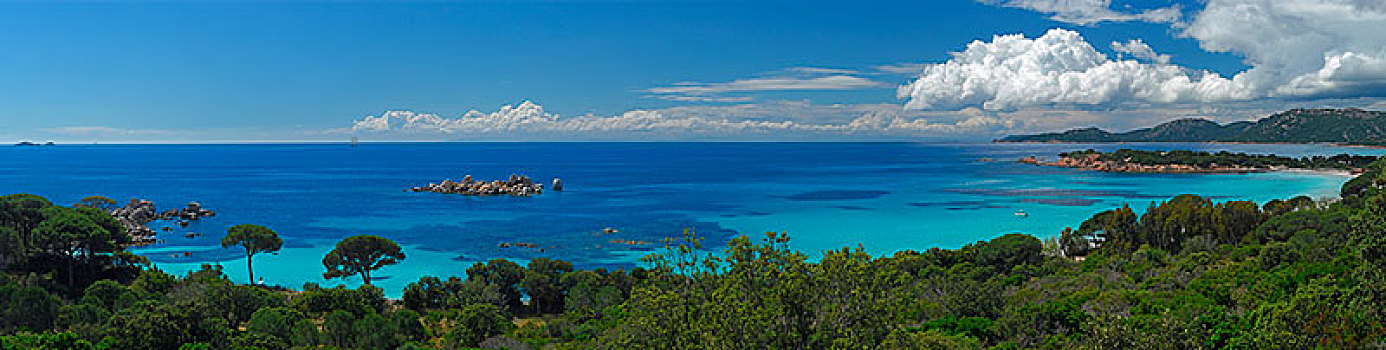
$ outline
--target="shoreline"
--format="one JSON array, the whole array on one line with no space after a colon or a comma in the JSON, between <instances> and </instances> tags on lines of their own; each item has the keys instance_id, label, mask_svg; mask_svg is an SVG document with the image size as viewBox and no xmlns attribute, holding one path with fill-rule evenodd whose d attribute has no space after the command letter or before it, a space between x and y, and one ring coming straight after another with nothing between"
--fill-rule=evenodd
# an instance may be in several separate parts
<instances>
[{"instance_id":1,"label":"shoreline","mask_svg":"<svg viewBox=\"0 0 1386 350\"><path fill-rule=\"evenodd\" d=\"M1272 169L1273 172L1284 172L1311 175L1330 176L1337 177L1354 178L1361 174L1353 174L1350 170L1332 169L1314 169L1292 168L1287 168L1283 169Z\"/></svg>"}]
</instances>

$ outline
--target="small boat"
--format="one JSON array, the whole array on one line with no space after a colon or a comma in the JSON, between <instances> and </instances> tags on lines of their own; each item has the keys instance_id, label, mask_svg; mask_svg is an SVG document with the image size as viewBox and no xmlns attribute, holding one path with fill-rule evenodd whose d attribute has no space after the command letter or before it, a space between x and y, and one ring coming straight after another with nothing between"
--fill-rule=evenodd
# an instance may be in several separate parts
<instances>
[{"instance_id":1,"label":"small boat","mask_svg":"<svg viewBox=\"0 0 1386 350\"><path fill-rule=\"evenodd\" d=\"M1028 213L1022 210L1018 210L1013 214L1016 216L1022 218L1026 218L1030 215Z\"/></svg>"}]
</instances>

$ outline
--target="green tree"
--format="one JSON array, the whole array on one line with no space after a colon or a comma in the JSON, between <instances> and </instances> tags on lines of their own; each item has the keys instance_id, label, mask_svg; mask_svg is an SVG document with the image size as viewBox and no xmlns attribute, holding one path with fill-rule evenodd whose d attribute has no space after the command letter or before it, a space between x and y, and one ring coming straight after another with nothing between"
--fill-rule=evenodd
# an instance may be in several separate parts
<instances>
[{"instance_id":1,"label":"green tree","mask_svg":"<svg viewBox=\"0 0 1386 350\"><path fill-rule=\"evenodd\" d=\"M573 265L566 261L543 258L537 258L530 261L525 272L525 276L521 282L524 292L529 295L536 314L563 312L563 299L568 287L561 282L561 278L564 273L573 271Z\"/></svg>"},{"instance_id":2,"label":"green tree","mask_svg":"<svg viewBox=\"0 0 1386 350\"><path fill-rule=\"evenodd\" d=\"M83 198L72 206L75 207L81 207L92 208L104 211L105 212L110 212L118 207L118 202L109 198L101 196L89 196Z\"/></svg>"},{"instance_id":3,"label":"green tree","mask_svg":"<svg viewBox=\"0 0 1386 350\"><path fill-rule=\"evenodd\" d=\"M252 224L240 224L229 228L221 243L223 248L234 246L242 246L245 250L247 258L247 268L249 275L249 284L255 284L252 264L253 256L260 253L274 253L281 249L283 242L276 232L266 227Z\"/></svg>"},{"instance_id":4,"label":"green tree","mask_svg":"<svg viewBox=\"0 0 1386 350\"><path fill-rule=\"evenodd\" d=\"M344 286L340 285L332 288L308 288L291 299L290 304L298 310L314 315L320 315L340 310L349 312L358 317L373 313L379 313L384 311L387 305L382 289L371 285L363 285L355 289L349 289Z\"/></svg>"},{"instance_id":5,"label":"green tree","mask_svg":"<svg viewBox=\"0 0 1386 350\"><path fill-rule=\"evenodd\" d=\"M110 280L101 280L92 284L87 287L81 300L82 303L94 305L102 308L108 311L114 312L129 306L135 302L137 298L131 290L126 286Z\"/></svg>"},{"instance_id":6,"label":"green tree","mask_svg":"<svg viewBox=\"0 0 1386 350\"><path fill-rule=\"evenodd\" d=\"M1137 232L1139 216L1132 210L1128 204L1123 203L1122 207L1101 212L1082 222L1075 234L1090 241L1101 241L1103 245L1116 245L1133 250L1139 246Z\"/></svg>"},{"instance_id":7,"label":"green tree","mask_svg":"<svg viewBox=\"0 0 1386 350\"><path fill-rule=\"evenodd\" d=\"M410 309L417 310L434 309L443 307L446 300L450 295L456 293L455 286L461 284L461 280L456 277L450 277L446 283L437 277L429 276L423 276L418 281L409 283L403 291L402 300L405 306Z\"/></svg>"},{"instance_id":8,"label":"green tree","mask_svg":"<svg viewBox=\"0 0 1386 350\"><path fill-rule=\"evenodd\" d=\"M329 252L321 261L328 271L324 273L324 278L341 278L358 274L362 277L365 284L371 284L370 272L386 266L395 264L406 258L399 245L388 239L371 235L359 235L345 238L337 243L334 249Z\"/></svg>"},{"instance_id":9,"label":"green tree","mask_svg":"<svg viewBox=\"0 0 1386 350\"><path fill-rule=\"evenodd\" d=\"M393 349L399 346L401 342L398 332L390 321L377 313L371 313L354 321L352 326L356 337L356 342L352 346L367 349Z\"/></svg>"},{"instance_id":10,"label":"green tree","mask_svg":"<svg viewBox=\"0 0 1386 350\"><path fill-rule=\"evenodd\" d=\"M401 309L394 312L390 315L390 320L391 326L398 334L403 341L420 341L426 339L427 335L426 329L421 322L421 317L419 313L413 310L407 309Z\"/></svg>"},{"instance_id":11,"label":"green tree","mask_svg":"<svg viewBox=\"0 0 1386 350\"><path fill-rule=\"evenodd\" d=\"M484 263L477 262L466 270L468 282L473 281L479 282L479 287L484 287L498 291L501 299L498 306L503 307L505 312L519 312L522 305L520 298L521 294L519 287L525 276L526 270L516 263L503 259L493 259Z\"/></svg>"},{"instance_id":12,"label":"green tree","mask_svg":"<svg viewBox=\"0 0 1386 350\"><path fill-rule=\"evenodd\" d=\"M0 322L4 327L28 330L34 332L41 332L51 329L57 320L61 303L58 298L41 288L28 286L17 288L10 292L1 294L8 294L3 315L5 320Z\"/></svg>"},{"instance_id":13,"label":"green tree","mask_svg":"<svg viewBox=\"0 0 1386 350\"><path fill-rule=\"evenodd\" d=\"M492 336L504 333L515 327L497 306L489 304L473 304L462 307L449 317L453 324L453 328L445 335L444 339L450 345L466 347L475 347L484 340Z\"/></svg>"},{"instance_id":14,"label":"green tree","mask_svg":"<svg viewBox=\"0 0 1386 350\"><path fill-rule=\"evenodd\" d=\"M110 253L120 249L119 244L125 242L128 238L109 214L95 212L91 209L84 210L60 207L50 207L43 209L44 220L34 229L34 235L45 252L66 262L68 286L77 287L74 275L77 265L90 266L96 257L103 253Z\"/></svg>"},{"instance_id":15,"label":"green tree","mask_svg":"<svg viewBox=\"0 0 1386 350\"><path fill-rule=\"evenodd\" d=\"M231 332L231 328L222 318L210 317L197 307L192 305L171 305L153 301L145 301L114 315L103 328L105 337L102 343L113 349L178 349L185 343L203 342L220 344L224 342Z\"/></svg>"},{"instance_id":16,"label":"green tree","mask_svg":"<svg viewBox=\"0 0 1386 350\"><path fill-rule=\"evenodd\" d=\"M40 250L32 231L44 220L43 210L53 206L51 202L40 196L28 194L13 194L0 197L0 267L14 263L24 262Z\"/></svg>"},{"instance_id":17,"label":"green tree","mask_svg":"<svg viewBox=\"0 0 1386 350\"><path fill-rule=\"evenodd\" d=\"M315 328L307 318L300 312L291 308L279 307L269 307L257 310L251 317L246 327L247 332L264 334L275 340L275 345L271 349L285 349L295 345L307 345L294 342L297 333L306 325Z\"/></svg>"},{"instance_id":18,"label":"green tree","mask_svg":"<svg viewBox=\"0 0 1386 350\"><path fill-rule=\"evenodd\" d=\"M324 343L331 346L347 348L355 341L355 332L353 328L355 317L349 312L341 310L337 310L328 315L324 320L322 328L323 331Z\"/></svg>"},{"instance_id":19,"label":"green tree","mask_svg":"<svg viewBox=\"0 0 1386 350\"><path fill-rule=\"evenodd\" d=\"M575 318L590 318L599 316L602 309L619 304L624 300L621 292L616 286L607 285L602 275L592 271L581 270L563 274L562 283L570 287L564 299L564 305L568 316Z\"/></svg>"},{"instance_id":20,"label":"green tree","mask_svg":"<svg viewBox=\"0 0 1386 350\"><path fill-rule=\"evenodd\" d=\"M17 335L0 336L0 349L59 350L84 350L97 349L93 344L74 333L66 332L62 333L21 334Z\"/></svg>"}]
</instances>

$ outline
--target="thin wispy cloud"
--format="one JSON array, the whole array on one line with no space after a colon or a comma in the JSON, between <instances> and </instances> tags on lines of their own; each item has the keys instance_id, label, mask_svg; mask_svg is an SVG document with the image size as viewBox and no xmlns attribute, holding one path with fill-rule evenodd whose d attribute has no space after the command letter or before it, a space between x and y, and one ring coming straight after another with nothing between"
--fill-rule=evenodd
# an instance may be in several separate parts
<instances>
[{"instance_id":1,"label":"thin wispy cloud","mask_svg":"<svg viewBox=\"0 0 1386 350\"><path fill-rule=\"evenodd\" d=\"M1182 17L1181 7L1177 4L1169 7L1151 9L1137 12L1120 12L1112 9L1112 0L977 0L981 3L998 6L1026 9L1050 15L1050 19L1061 22L1085 26L1093 25L1104 22L1120 22L1137 21L1155 23L1178 23Z\"/></svg>"},{"instance_id":2,"label":"thin wispy cloud","mask_svg":"<svg viewBox=\"0 0 1386 350\"><path fill-rule=\"evenodd\" d=\"M754 100L754 98L749 96L708 96L686 95L647 95L646 98L651 98L671 101L684 102L715 102L719 103L740 102L748 102Z\"/></svg>"},{"instance_id":3,"label":"thin wispy cloud","mask_svg":"<svg viewBox=\"0 0 1386 350\"><path fill-rule=\"evenodd\" d=\"M100 136L123 135L170 135L178 133L172 130L148 129L132 129L102 126L65 126L63 127L45 128L40 130L47 132L59 134L74 135L89 135Z\"/></svg>"},{"instance_id":4,"label":"thin wispy cloud","mask_svg":"<svg viewBox=\"0 0 1386 350\"><path fill-rule=\"evenodd\" d=\"M860 71L851 69L815 67L792 67L763 73L755 77L739 79L728 82L707 83L686 81L644 90L648 98L688 102L741 102L753 100L748 96L728 96L724 94L735 93L745 94L749 93L787 91L835 91L888 88L893 85L866 78Z\"/></svg>"},{"instance_id":5,"label":"thin wispy cloud","mask_svg":"<svg viewBox=\"0 0 1386 350\"><path fill-rule=\"evenodd\" d=\"M792 67L784 70L786 72L808 74L827 74L850 75L860 74L858 70L849 69L814 67Z\"/></svg>"},{"instance_id":6,"label":"thin wispy cloud","mask_svg":"<svg viewBox=\"0 0 1386 350\"><path fill-rule=\"evenodd\" d=\"M842 75L832 75L828 76L804 78L794 77L773 77L741 79L724 83L688 84L652 88L646 91L651 93L662 94L707 95L734 92L783 91L836 90L848 90L885 87L887 84L856 76Z\"/></svg>"},{"instance_id":7,"label":"thin wispy cloud","mask_svg":"<svg viewBox=\"0 0 1386 350\"><path fill-rule=\"evenodd\" d=\"M919 75L928 64L926 63L896 63L898 64L880 65L872 67L872 69L879 73L884 74L915 75Z\"/></svg>"}]
</instances>

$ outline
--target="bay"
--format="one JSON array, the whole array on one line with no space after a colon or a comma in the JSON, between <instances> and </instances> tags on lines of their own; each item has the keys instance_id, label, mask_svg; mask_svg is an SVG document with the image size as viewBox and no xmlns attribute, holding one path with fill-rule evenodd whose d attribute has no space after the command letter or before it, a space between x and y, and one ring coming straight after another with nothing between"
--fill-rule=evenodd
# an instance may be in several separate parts
<instances>
[{"instance_id":1,"label":"bay","mask_svg":"<svg viewBox=\"0 0 1386 350\"><path fill-rule=\"evenodd\" d=\"M271 284L299 287L304 283L360 285L359 279L323 280L320 259L338 239L359 233L385 236L404 246L408 259L375 273L388 296L398 296L403 286L423 276L461 276L471 263L500 257L521 262L540 257L568 260L583 268L631 268L640 257L658 250L660 240L693 228L713 250L735 235L782 231L792 236L791 246L809 253L860 245L873 255L936 247L951 248L1013 232L1049 237L1097 212L1127 203L1139 211L1151 203L1187 192L1224 200L1268 200L1299 195L1333 197L1346 175L1286 172L1233 175L1163 174L1116 174L1015 164L1023 156L1053 157L1059 152L1090 148L1183 149L1289 155L1382 154L1382 150L1312 145L1194 144L1124 144L752 143L366 143L354 148L344 144L89 145L38 147L0 147L0 193L34 193L68 205L87 195L103 195L123 202L133 197L153 200L164 210L195 201L219 214L160 235L164 243L131 249L170 273L181 274L207 263L222 264L231 279L245 283L243 252L218 244L227 227L248 222L272 227L285 239L285 248L277 254L256 257L257 274ZM545 183L562 177L566 190L532 197L475 197L403 191L408 187L471 175L477 179L503 179L512 174L525 174ZM506 243L533 243L537 248L500 247Z\"/></svg>"}]
</instances>

